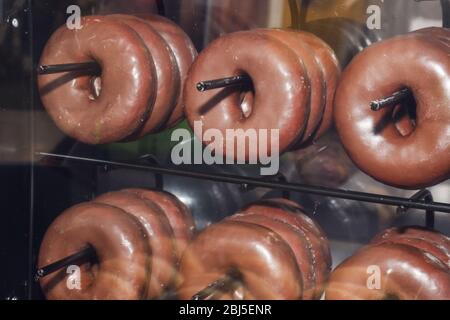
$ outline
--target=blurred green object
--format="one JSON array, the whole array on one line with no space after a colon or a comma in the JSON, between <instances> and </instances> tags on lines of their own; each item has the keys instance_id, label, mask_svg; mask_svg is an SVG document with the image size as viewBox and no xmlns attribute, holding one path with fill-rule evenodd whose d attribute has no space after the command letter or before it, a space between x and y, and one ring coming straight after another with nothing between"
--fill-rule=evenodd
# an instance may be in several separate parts
<instances>
[{"instance_id":1,"label":"blurred green object","mask_svg":"<svg viewBox=\"0 0 450 320\"><path fill-rule=\"evenodd\" d=\"M120 160L128 160L137 159L144 155L152 154L153 155L162 155L162 158L167 158L173 148L179 141L171 141L171 136L174 130L179 129L188 129L191 133L193 135L192 131L186 120L179 123L176 127L169 129L157 134L149 135L137 141L126 143L115 143L104 146L106 152L107 152L111 159Z\"/></svg>"}]
</instances>

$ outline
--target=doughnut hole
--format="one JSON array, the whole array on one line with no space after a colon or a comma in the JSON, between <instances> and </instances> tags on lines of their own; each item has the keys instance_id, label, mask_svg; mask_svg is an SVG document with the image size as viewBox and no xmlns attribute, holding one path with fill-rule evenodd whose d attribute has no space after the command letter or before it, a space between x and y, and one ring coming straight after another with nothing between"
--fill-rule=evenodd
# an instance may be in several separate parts
<instances>
[{"instance_id":1,"label":"doughnut hole","mask_svg":"<svg viewBox=\"0 0 450 320\"><path fill-rule=\"evenodd\" d=\"M89 99L93 101L96 100L100 97L102 86L102 80L100 76L94 76L96 77L91 77L90 82L90 90Z\"/></svg>"},{"instance_id":2,"label":"doughnut hole","mask_svg":"<svg viewBox=\"0 0 450 320\"><path fill-rule=\"evenodd\" d=\"M97 70L90 76L89 81L88 90L89 88L89 98L92 102L93 101L97 100L100 96L102 91L102 72L100 68Z\"/></svg>"},{"instance_id":3,"label":"doughnut hole","mask_svg":"<svg viewBox=\"0 0 450 320\"><path fill-rule=\"evenodd\" d=\"M396 129L401 136L406 137L412 134L416 127L417 114L416 113L417 104L413 96L411 96L401 103L397 104L393 109L392 114L392 120Z\"/></svg>"},{"instance_id":4,"label":"doughnut hole","mask_svg":"<svg viewBox=\"0 0 450 320\"><path fill-rule=\"evenodd\" d=\"M94 282L99 272L100 268L100 261L94 247L93 246L89 244L88 246L92 248L94 250L94 254L93 255L86 258L82 259L78 262L80 267L81 273L81 283L83 287L83 289L86 289L90 287Z\"/></svg>"},{"instance_id":5,"label":"doughnut hole","mask_svg":"<svg viewBox=\"0 0 450 320\"><path fill-rule=\"evenodd\" d=\"M241 112L242 114L242 118L245 119L249 118L253 112L253 109L255 97L255 91L254 84L250 76L244 72L239 72L239 75L244 76L245 76L251 80L247 83L243 84L242 86L238 87L239 92L238 99L238 103L237 103L240 107Z\"/></svg>"}]
</instances>

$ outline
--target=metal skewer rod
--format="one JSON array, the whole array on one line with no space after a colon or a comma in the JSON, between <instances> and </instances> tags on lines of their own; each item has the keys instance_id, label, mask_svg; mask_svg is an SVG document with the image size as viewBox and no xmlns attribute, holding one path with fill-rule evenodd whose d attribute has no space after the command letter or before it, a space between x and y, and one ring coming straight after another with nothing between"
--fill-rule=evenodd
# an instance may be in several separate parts
<instances>
[{"instance_id":1,"label":"metal skewer rod","mask_svg":"<svg viewBox=\"0 0 450 320\"><path fill-rule=\"evenodd\" d=\"M35 275L35 280L37 281L42 278L59 270L67 267L77 262L85 260L92 259L96 254L94 249L90 246L76 253L66 257L62 259L52 263L51 264L38 269Z\"/></svg>"},{"instance_id":2,"label":"metal skewer rod","mask_svg":"<svg viewBox=\"0 0 450 320\"><path fill-rule=\"evenodd\" d=\"M90 71L97 72L101 69L97 62L91 61L87 61L89 62L75 63L64 64L46 65L42 65L37 68L38 75L44 75L60 73L78 71Z\"/></svg>"},{"instance_id":3,"label":"metal skewer rod","mask_svg":"<svg viewBox=\"0 0 450 320\"><path fill-rule=\"evenodd\" d=\"M386 98L374 101L370 103L371 108L373 111L377 111L381 110L381 109L389 106L393 106L411 97L411 93L409 89L403 89Z\"/></svg>"},{"instance_id":4,"label":"metal skewer rod","mask_svg":"<svg viewBox=\"0 0 450 320\"><path fill-rule=\"evenodd\" d=\"M222 278L210 284L205 288L197 293L192 297L192 300L206 300L210 298L219 292L225 292L231 289L232 285L237 281L239 281L240 275L236 272L232 271Z\"/></svg>"},{"instance_id":5,"label":"metal skewer rod","mask_svg":"<svg viewBox=\"0 0 450 320\"><path fill-rule=\"evenodd\" d=\"M264 188L277 189L294 192L313 194L328 197L333 197L357 201L395 206L403 206L414 209L427 210L433 210L439 212L450 213L450 204L435 202L427 202L423 200L415 200L406 198L355 191L316 186L294 183L274 181L268 181L264 179L226 174L216 174L168 168L164 168L160 166L155 166L134 164L103 160L88 158L41 152L37 152L37 155L45 156L73 161L89 163L97 165L121 167L143 170L164 174L177 176L236 184L240 185L245 184L252 185Z\"/></svg>"},{"instance_id":6,"label":"metal skewer rod","mask_svg":"<svg viewBox=\"0 0 450 320\"><path fill-rule=\"evenodd\" d=\"M251 81L251 80L248 76L242 75L238 76L236 76L218 79L212 80L202 81L198 83L196 87L198 91L203 92L209 90L228 87L235 86L247 85L252 82Z\"/></svg>"},{"instance_id":7,"label":"metal skewer rod","mask_svg":"<svg viewBox=\"0 0 450 320\"><path fill-rule=\"evenodd\" d=\"M413 201L420 200L424 201L428 203L434 202L433 201L433 196L431 192L427 189L423 189L412 195L410 199L415 200ZM434 229L435 225L435 211L431 209L427 209L426 212L425 220L425 224L428 229ZM399 214L405 214L410 208L411 207L404 206L400 206L397 210L398 215Z\"/></svg>"}]
</instances>

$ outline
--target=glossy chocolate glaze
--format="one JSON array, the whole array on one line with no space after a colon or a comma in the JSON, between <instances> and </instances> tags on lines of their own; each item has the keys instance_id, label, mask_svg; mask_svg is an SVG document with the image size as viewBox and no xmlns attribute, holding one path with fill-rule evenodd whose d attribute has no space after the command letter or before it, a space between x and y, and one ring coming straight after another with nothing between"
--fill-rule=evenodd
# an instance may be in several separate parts
<instances>
[{"instance_id":1,"label":"glossy chocolate glaze","mask_svg":"<svg viewBox=\"0 0 450 320\"><path fill-rule=\"evenodd\" d=\"M157 88L156 99L151 113L144 125L137 133L133 134L133 138L137 139L147 134L154 133L164 127L175 107L181 86L178 68L174 55L168 44L149 23L144 20L128 15L111 15L110 18L118 19L136 31L143 40L153 58L156 70L157 80Z\"/></svg>"},{"instance_id":2,"label":"glossy chocolate glaze","mask_svg":"<svg viewBox=\"0 0 450 320\"><path fill-rule=\"evenodd\" d=\"M280 236L269 229L250 223L225 221L209 227L199 234L188 247L181 263L180 272L185 281L179 289L178 294L179 299L189 299L199 291L205 288L211 283L227 274L230 270L235 269L241 274L243 289L236 293L225 294L221 299L227 299L238 296L245 300L256 299L260 300L297 299L301 297L302 288L298 280L301 276L293 253L290 247Z\"/></svg>"},{"instance_id":3,"label":"glossy chocolate glaze","mask_svg":"<svg viewBox=\"0 0 450 320\"><path fill-rule=\"evenodd\" d=\"M192 66L185 85L184 96L187 117L191 126L197 121L202 121L205 130L210 129L217 129L226 137L226 129L268 129L279 129L280 140L279 151L284 152L292 145L303 131L308 115L306 105L309 97L310 87L306 72L294 51L282 43L267 35L252 31L244 31L226 35L214 41L202 52ZM255 94L251 116L244 117L240 104L240 88L228 88L203 92L198 92L195 85L201 81L226 77L245 74L252 79ZM258 151L254 154L250 154L250 150L246 147L245 154L246 161L250 158L258 159ZM269 144L267 148L268 154L273 154ZM232 140L225 143L231 144ZM235 149L235 158L237 153Z\"/></svg>"},{"instance_id":4,"label":"glossy chocolate glaze","mask_svg":"<svg viewBox=\"0 0 450 320\"><path fill-rule=\"evenodd\" d=\"M349 299L376 300L388 299L411 300L450 300L450 270L442 263L432 255L412 246L401 244L387 243L363 248L336 268L331 275L324 297L329 300L345 300ZM367 284L370 275L367 270L371 266L376 266L380 268L381 274L380 289L369 288Z\"/></svg>"},{"instance_id":5,"label":"glossy chocolate glaze","mask_svg":"<svg viewBox=\"0 0 450 320\"><path fill-rule=\"evenodd\" d=\"M365 172L381 182L401 188L414 189L431 186L449 178L450 174L450 89L450 50L444 43L426 35L415 33L376 43L358 55L345 71L337 92L335 110L335 119L337 128L345 148L354 162ZM417 105L416 111L417 115L416 127L412 133L405 137L399 132L391 119L392 109L388 108L375 112L370 109L370 102L388 96L405 87L411 90Z\"/></svg>"},{"instance_id":6,"label":"glossy chocolate glaze","mask_svg":"<svg viewBox=\"0 0 450 320\"><path fill-rule=\"evenodd\" d=\"M331 268L331 255L329 246L329 242L324 232L320 226L306 214L304 208L295 202L290 200L280 198L278 199L265 199L249 205L240 211L243 212L256 212L282 221L298 228L304 229L318 238L322 249L323 256L326 257L328 268Z\"/></svg>"},{"instance_id":7,"label":"glossy chocolate glaze","mask_svg":"<svg viewBox=\"0 0 450 320\"><path fill-rule=\"evenodd\" d=\"M183 30L169 19L156 15L142 15L140 17L147 21L166 41L174 54L179 71L181 83L176 105L166 124L166 129L174 126L183 119L184 115L183 90L185 81L189 70L198 53L194 45L191 40Z\"/></svg>"},{"instance_id":8,"label":"glossy chocolate glaze","mask_svg":"<svg viewBox=\"0 0 450 320\"><path fill-rule=\"evenodd\" d=\"M450 41L450 29L446 28L434 27L427 27L429 28L425 28L414 31L414 33L420 33L432 36L433 37L440 39L443 39L447 41Z\"/></svg>"},{"instance_id":9,"label":"glossy chocolate glaze","mask_svg":"<svg viewBox=\"0 0 450 320\"><path fill-rule=\"evenodd\" d=\"M290 200L282 199L270 199L261 201L249 206L241 211L242 214L256 214L270 218L287 224L294 228L305 240L312 255L313 264L316 271L316 280L315 297L319 298L323 292L323 288L331 270L332 261L330 249L328 240L321 228L314 221L304 214L303 209L298 205Z\"/></svg>"},{"instance_id":10,"label":"glossy chocolate glaze","mask_svg":"<svg viewBox=\"0 0 450 320\"><path fill-rule=\"evenodd\" d=\"M102 204L83 203L66 210L49 227L44 237L39 253L38 266L42 267L79 251L89 245L95 249L98 261L81 264L81 290L69 290L66 282L68 276L65 269L49 275L40 280L41 287L47 299L54 300L110 300L141 299L146 296L147 287L151 264L149 260L150 250L146 237L146 232L138 220L121 209Z\"/></svg>"},{"instance_id":11,"label":"glossy chocolate glaze","mask_svg":"<svg viewBox=\"0 0 450 320\"><path fill-rule=\"evenodd\" d=\"M311 47L314 51L315 56L322 71L326 88L326 104L324 113L319 128L315 133L314 138L316 140L323 136L329 129L332 125L333 121L334 101L337 86L341 71L337 57L334 51L322 40L316 36L310 33L298 31L291 31L295 33L299 40Z\"/></svg>"},{"instance_id":12,"label":"glossy chocolate glaze","mask_svg":"<svg viewBox=\"0 0 450 320\"><path fill-rule=\"evenodd\" d=\"M119 141L127 137L140 127L145 120L156 97L157 76L152 58L143 41L135 31L126 25L116 20L105 17L92 16L82 18L82 28L78 30L70 30L64 25L54 33L48 42L43 52L40 65L71 63L78 63L95 60L101 65L101 92L97 98L92 92L91 75L74 72L61 74L43 75L38 77L38 82L41 99L46 109L59 128L68 135L82 142L90 144L101 144Z\"/></svg>"},{"instance_id":13,"label":"glossy chocolate glaze","mask_svg":"<svg viewBox=\"0 0 450 320\"><path fill-rule=\"evenodd\" d=\"M431 254L438 259L450 269L450 238L444 235L434 231L419 227L414 226L412 227L392 228L382 232L371 241L371 244L379 244L388 242L406 244L415 247Z\"/></svg>"},{"instance_id":14,"label":"glossy chocolate glaze","mask_svg":"<svg viewBox=\"0 0 450 320\"><path fill-rule=\"evenodd\" d=\"M129 192L137 195L142 198L150 201L159 206L166 216L172 228L174 235L174 240L175 242L178 261L180 260L185 249L194 236L195 230L195 225L193 217L190 211L180 200L170 193L155 190L137 189L127 189L121 191L125 192Z\"/></svg>"},{"instance_id":15,"label":"glossy chocolate glaze","mask_svg":"<svg viewBox=\"0 0 450 320\"><path fill-rule=\"evenodd\" d=\"M302 284L303 290L302 299L307 300L315 299L316 281L316 268L314 256L309 243L305 237L298 230L286 223L266 216L252 213L241 213L229 217L228 220L233 221L238 221L256 224L267 228L278 234L291 248L296 258L297 264L301 273L301 277L298 281Z\"/></svg>"},{"instance_id":16,"label":"glossy chocolate glaze","mask_svg":"<svg viewBox=\"0 0 450 320\"><path fill-rule=\"evenodd\" d=\"M300 135L297 142L299 143L303 143L309 140L313 135L321 121L325 110L326 96L326 86L323 72L312 48L307 44L301 41L301 38L297 37L296 33L280 29L259 29L255 32L260 32L275 38L293 50L297 55L301 64L303 64L311 87L309 101L305 107L309 109L309 113L305 132Z\"/></svg>"},{"instance_id":17,"label":"glossy chocolate glaze","mask_svg":"<svg viewBox=\"0 0 450 320\"><path fill-rule=\"evenodd\" d=\"M151 268L151 274L148 280L149 283L148 288L147 298L157 298L173 283L176 272L176 253L173 240L173 232L168 220L160 208L150 201L146 201L133 194L124 192L110 192L92 200L97 203L102 203L119 208L139 219L147 232L147 240L152 251L151 258L152 265Z\"/></svg>"}]
</instances>

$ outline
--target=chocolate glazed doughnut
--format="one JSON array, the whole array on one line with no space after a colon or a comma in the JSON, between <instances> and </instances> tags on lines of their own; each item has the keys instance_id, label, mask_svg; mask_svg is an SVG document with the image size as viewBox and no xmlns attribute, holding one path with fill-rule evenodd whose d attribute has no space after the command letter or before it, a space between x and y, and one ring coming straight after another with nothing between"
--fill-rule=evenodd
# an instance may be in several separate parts
<instances>
[{"instance_id":1,"label":"chocolate glazed doughnut","mask_svg":"<svg viewBox=\"0 0 450 320\"><path fill-rule=\"evenodd\" d=\"M303 208L298 204L292 201L285 199L266 199L257 202L246 207L241 212L256 213L263 215L282 221L302 230L305 232L314 236L315 242L319 243L320 249L321 247L320 253L326 263L326 269L328 273L331 269L331 253L328 240L322 228L309 217L306 214Z\"/></svg>"},{"instance_id":2,"label":"chocolate glazed doughnut","mask_svg":"<svg viewBox=\"0 0 450 320\"><path fill-rule=\"evenodd\" d=\"M181 28L170 20L157 15L144 15L140 17L146 20L166 41L174 54L179 71L181 83L176 105L172 113L167 122L166 127L169 128L175 126L180 121L181 121L184 115L184 108L183 97L182 99L184 85L188 72L198 53L194 45L191 40Z\"/></svg>"},{"instance_id":3,"label":"chocolate glazed doughnut","mask_svg":"<svg viewBox=\"0 0 450 320\"><path fill-rule=\"evenodd\" d=\"M447 267L432 255L409 245L391 243L365 247L337 267L331 275L325 294L326 300L344 300L348 299L381 300L393 299L406 300L450 300L450 272ZM368 289L368 270L369 266L377 266L381 272L381 289Z\"/></svg>"},{"instance_id":4,"label":"chocolate glazed doughnut","mask_svg":"<svg viewBox=\"0 0 450 320\"><path fill-rule=\"evenodd\" d=\"M197 120L202 123L205 131L209 129L219 130L225 138L227 129L243 130L254 129L279 129L279 149L280 153L284 152L298 139L306 124L308 114L306 106L309 98L310 86L304 67L294 52L281 42L269 36L253 31L244 31L226 35L216 40L202 52L192 66L185 84L184 97L187 117L192 127ZM246 74L253 80L254 100L251 113L248 117L243 114L240 102L242 93L240 89L232 88L202 92L198 92L196 88L197 83L206 79L213 79ZM259 151L253 152L248 147L248 142L245 151L245 160L258 158ZM229 148L234 143L234 157L238 158L235 141L225 141ZM270 143L267 147L267 154L272 155ZM221 153L226 154L226 145ZM202 141L207 145L211 141Z\"/></svg>"},{"instance_id":5,"label":"chocolate glazed doughnut","mask_svg":"<svg viewBox=\"0 0 450 320\"><path fill-rule=\"evenodd\" d=\"M149 23L136 17L127 15L111 15L109 17L118 19L136 31L141 36L153 58L156 69L157 83L157 89L156 100L152 112L144 125L138 132L133 135L133 138L139 138L147 134L156 132L162 128L170 116L177 102L179 91L181 87L180 76L174 54L166 42Z\"/></svg>"},{"instance_id":6,"label":"chocolate glazed doughnut","mask_svg":"<svg viewBox=\"0 0 450 320\"><path fill-rule=\"evenodd\" d=\"M310 250L310 245L300 232L298 232L295 228L284 222L261 215L248 213L236 214L227 219L231 221L237 221L251 223L265 227L273 231L283 238L291 248L296 258L297 264L299 266L301 277L298 281L299 281L303 288L302 298L305 300L310 300L315 298L316 282L316 272L312 254Z\"/></svg>"},{"instance_id":7,"label":"chocolate glazed doughnut","mask_svg":"<svg viewBox=\"0 0 450 320\"><path fill-rule=\"evenodd\" d=\"M74 72L52 75L43 75L38 77L38 84L42 102L51 117L60 129L73 138L88 144L101 144L119 141L129 136L142 125L152 108L156 97L156 86L157 82L155 68L152 58L143 41L134 30L122 23L106 17L82 17L82 28L78 30L70 30L64 25L54 33L48 42L43 52L40 65L72 63L79 63L93 60L98 62L101 67L101 91L98 96L93 88L92 81L95 77L79 72Z\"/></svg>"},{"instance_id":8,"label":"chocolate glazed doughnut","mask_svg":"<svg viewBox=\"0 0 450 320\"><path fill-rule=\"evenodd\" d=\"M310 33L299 31L291 31L303 42L313 49L319 66L321 69L324 77L324 81L326 89L326 104L324 114L319 128L315 134L315 139L321 138L332 125L333 121L334 101L336 89L341 71L340 69L339 62L335 53L325 42L316 36Z\"/></svg>"},{"instance_id":9,"label":"chocolate glazed doughnut","mask_svg":"<svg viewBox=\"0 0 450 320\"><path fill-rule=\"evenodd\" d=\"M195 230L195 224L191 213L185 205L173 195L166 192L142 189L127 189L121 191L135 194L144 199L151 201L161 208L168 220L173 230L178 260L179 261L186 247L193 237Z\"/></svg>"},{"instance_id":10,"label":"chocolate glazed doughnut","mask_svg":"<svg viewBox=\"0 0 450 320\"><path fill-rule=\"evenodd\" d=\"M449 49L444 44L424 35L414 33L406 36L401 36L375 44L359 54L344 72L336 95L335 118L337 128L345 148L355 163L365 172L381 182L397 187L412 189L417 189L436 184L450 177L450 90L450 66ZM388 108L375 112L370 110L370 102L390 95L403 88L410 88L417 105L417 119L414 131L406 137L401 135L390 119L392 111Z\"/></svg>"},{"instance_id":11,"label":"chocolate glazed doughnut","mask_svg":"<svg viewBox=\"0 0 450 320\"><path fill-rule=\"evenodd\" d=\"M182 259L180 270L181 274L185 280L178 292L178 298L188 300L195 294L213 282L223 277L232 270L237 270L241 276L241 285L231 293L225 293L217 298L228 299L235 297L245 300L254 299L258 300L297 299L301 297L302 289L298 280L301 276L291 249L281 237L269 229L250 223L226 221L211 226L201 232L188 247Z\"/></svg>"},{"instance_id":12,"label":"chocolate glazed doughnut","mask_svg":"<svg viewBox=\"0 0 450 320\"><path fill-rule=\"evenodd\" d=\"M93 201L105 204L119 208L136 217L142 224L147 232L147 240L152 250L151 260L152 262L152 268L149 282L147 298L156 298L162 294L175 280L176 272L175 268L176 262L175 250L173 240L173 233L169 223L163 212L155 205L152 202L146 201L132 194L123 192L112 192L100 196Z\"/></svg>"},{"instance_id":13,"label":"chocolate glazed doughnut","mask_svg":"<svg viewBox=\"0 0 450 320\"><path fill-rule=\"evenodd\" d=\"M293 50L297 55L301 64L303 64L306 72L306 75L310 82L311 87L309 101L310 109L304 135L300 137L298 142L302 144L310 140L315 132L322 119L325 110L326 96L326 89L324 75L319 65L319 62L315 56L314 52L310 46L302 42L295 32L278 29L259 29L255 32L266 34L278 40Z\"/></svg>"},{"instance_id":14,"label":"chocolate glazed doughnut","mask_svg":"<svg viewBox=\"0 0 450 320\"><path fill-rule=\"evenodd\" d=\"M434 27L428 27L430 28L425 28L414 31L414 33L428 34L436 38L444 40L448 42L450 41L450 29L446 28Z\"/></svg>"},{"instance_id":15,"label":"chocolate glazed doughnut","mask_svg":"<svg viewBox=\"0 0 450 320\"><path fill-rule=\"evenodd\" d=\"M297 204L291 201L283 199L272 199L261 201L249 206L240 212L244 214L256 214L283 222L293 227L305 240L311 255L312 263L316 271L315 274L316 281L314 298L318 298L322 295L324 286L328 278L331 268L332 262L330 249L328 240L319 226L302 212L302 208Z\"/></svg>"},{"instance_id":16,"label":"chocolate glazed doughnut","mask_svg":"<svg viewBox=\"0 0 450 320\"><path fill-rule=\"evenodd\" d=\"M145 231L137 219L120 209L103 204L83 203L68 209L55 220L47 230L40 248L38 263L40 267L47 265L81 250L90 244L95 250L98 261L81 264L81 290L69 290L66 283L67 274L65 269L47 276L40 280L41 287L47 299L64 300L70 299L81 300L97 300L128 299L132 300L145 298L150 270L150 262L148 258L150 252Z\"/></svg>"},{"instance_id":17,"label":"chocolate glazed doughnut","mask_svg":"<svg viewBox=\"0 0 450 320\"><path fill-rule=\"evenodd\" d=\"M404 227L402 228L393 228L384 231L375 237L371 242L371 244L392 243L397 243L409 245L430 253L438 259L450 269L450 239L444 235L421 227Z\"/></svg>"}]
</instances>

